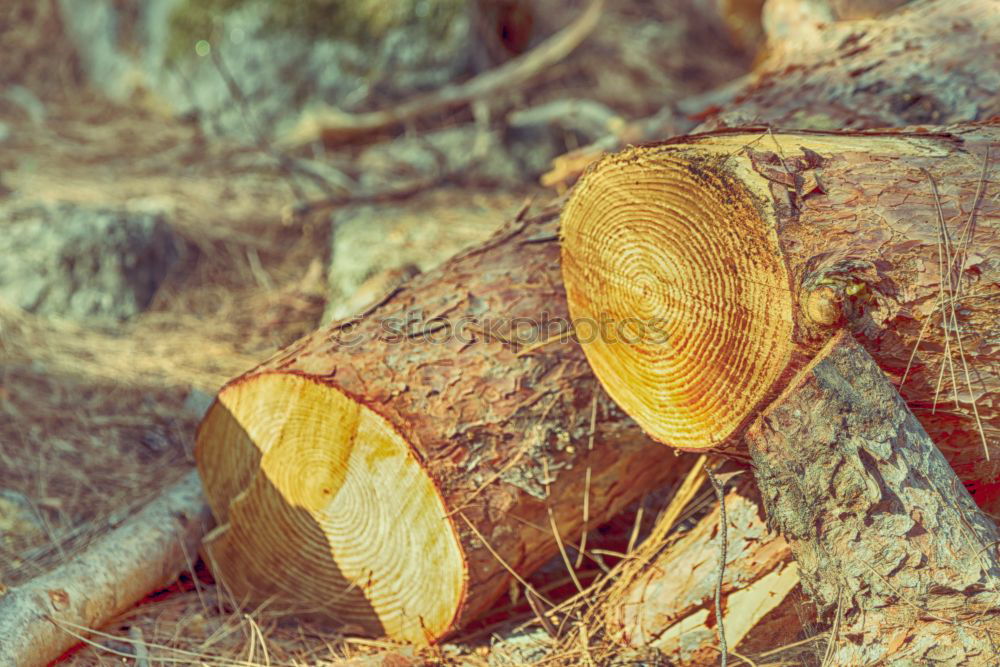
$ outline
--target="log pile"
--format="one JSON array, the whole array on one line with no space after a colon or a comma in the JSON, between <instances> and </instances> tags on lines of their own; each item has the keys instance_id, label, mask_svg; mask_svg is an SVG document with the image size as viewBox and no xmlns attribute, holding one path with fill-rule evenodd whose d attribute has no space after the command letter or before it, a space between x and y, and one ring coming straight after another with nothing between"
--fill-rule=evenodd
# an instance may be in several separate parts
<instances>
[{"instance_id":1,"label":"log pile","mask_svg":"<svg viewBox=\"0 0 1000 667\"><path fill-rule=\"evenodd\" d=\"M487 608L511 576L522 577L559 549L558 541L506 520L514 516L545 526L545 503L506 479L512 467L522 479L549 479L545 469L562 468L553 485L541 493L555 509L562 540L581 525L572 518L581 496L579 449L589 405L599 405L594 455L610 441L599 434L604 419L630 430L612 405L586 388L588 374L570 348L533 328L528 342L480 326L480 317L539 318L543 311L564 316L563 277L574 321L656 324L617 332L680 341L672 350L580 335L589 362L612 398L654 438L684 449L716 449L750 460L740 444L748 426L841 327L848 326L885 370L983 505L993 503L996 418L988 395L971 393L963 375L949 372L959 361L959 338L947 333L964 326L961 350L985 387L995 386L989 346L967 344L966 331L995 338L993 302L973 296L973 283L989 286L995 267L984 259L996 238L983 224L995 211L978 193L995 128L970 126L903 133L780 133L762 127L690 137L613 156L590 171L563 212L561 278L555 260L553 211L515 224L483 247L421 277L360 318L313 335L227 386L199 434L199 463L221 528L206 544L218 574L249 600L275 597L290 607L348 618L366 632L428 642L448 634ZM841 67L910 31L935 44L940 4L921 3L859 37L864 48L838 56ZM574 443L567 468L545 448L500 445L523 442L526 423L548 429L567 423ZM777 104L783 65L758 77L733 109L752 113L770 104L790 118L791 106ZM951 102L936 118L965 119L978 94L936 68L927 75ZM435 573L435 600L427 609L412 607L418 595L392 586L398 571L419 582ZM372 433L395 460L391 473L373 473L372 452L355 451L356 434ZM903 123L910 117L892 114L891 90L870 114L840 124L850 127ZM385 523L384 516L406 516L407 531L380 530L380 547L355 538L355 525ZM439 550L435 563L411 557L372 558L398 544L432 544ZM471 339L448 345L427 345L425 333L460 330L462 319L474 319ZM755 562L754 581L785 571L789 553L776 546L773 557ZM376 497L385 477L408 480L407 493ZM980 6L968 1L948 10L956 22ZM552 406L521 403L549 391L559 397ZM617 461L641 461L645 456L623 447ZM665 563L694 557L675 549L661 555ZM957 276L951 284L934 274L940 246L944 276ZM668 624L706 607L704 597ZM340 473L317 476L312 460ZM462 440L464 422L482 430ZM413 518L444 516L443 527ZM417 322L417 330L399 331L400 322ZM940 390L936 378L945 366L949 371ZM669 628L646 628L659 637Z\"/></svg>"},{"instance_id":2,"label":"log pile","mask_svg":"<svg viewBox=\"0 0 1000 667\"><path fill-rule=\"evenodd\" d=\"M996 511L998 417L991 405L1000 387L994 346L981 344L1000 334L995 294L1000 277L990 257L1000 239L997 202L984 195L990 179L990 157L1000 146L1000 125L987 123L909 132L828 133L810 132L717 132L629 150L602 160L584 176L563 212L563 271L572 317L644 323L645 336L581 341L591 365L611 396L658 440L681 449L722 451L745 459L747 440L771 521L791 542L800 567L810 567L804 582L825 611L836 605L852 641L830 645L839 665L896 656L901 646L930 661L933 647L956 659L984 660L976 646L993 639L997 626L988 615L975 623L939 614L931 623L914 626L922 610L972 605L980 616L995 603L995 524L973 505L956 472L988 511ZM853 555L863 534L874 542L861 560L877 566L876 553L923 549L924 559L901 556L893 561L906 584L893 600L871 573L841 582L842 573L861 566L815 556L836 544ZM839 355L854 358L855 373L837 360L840 376L858 383L852 394L806 398L820 360ZM660 641L682 630L684 618L650 615L630 631ZM860 439L875 455L858 446L824 465L823 448ZM930 483L940 498L908 499L906 487ZM956 578L954 598L931 592L935 578ZM867 486L847 473L855 475L877 491L868 509L850 491ZM878 388L884 373L911 406L888 402L894 391ZM965 545L960 566L946 556L956 539ZM941 537L936 553L918 545L924 533ZM789 488L802 473L817 475L814 487ZM936 463L925 428L952 466ZM676 554L667 554L649 568L663 572ZM881 523L897 518L908 525L894 533ZM908 425L905 431L886 433L880 423ZM781 451L755 444L760 439L781 441ZM852 537L847 531L852 515L864 524ZM845 348L843 330L864 347ZM784 416L783 429L773 425L775 411ZM765 560L760 572L779 571ZM866 471L886 465L894 472Z\"/></svg>"},{"instance_id":3,"label":"log pile","mask_svg":"<svg viewBox=\"0 0 1000 667\"><path fill-rule=\"evenodd\" d=\"M988 343L1000 334L1000 306L994 296L1000 269L992 259L1000 246L996 199L984 196L992 155L998 155L1000 125L986 124L908 132L843 133L744 131L698 135L615 154L585 175L563 213L563 269L572 317L646 321L650 335L642 339L583 342L589 361L611 396L656 439L682 449L734 449L747 426L840 326L849 328L889 376L962 479L976 492L981 505L995 512L999 457L1000 413L994 408L1000 387L995 346Z\"/></svg>"},{"instance_id":4,"label":"log pile","mask_svg":"<svg viewBox=\"0 0 1000 667\"><path fill-rule=\"evenodd\" d=\"M798 629L785 598L800 583L831 628L826 664L987 664L1000 637L996 516L1000 514L1000 212L994 161L1000 150L996 100L1000 14L989 1L914 2L885 21L834 24L800 53L773 47L762 71L725 107L702 114L711 131L624 150L590 166L569 197L517 217L488 242L394 289L355 318L334 323L298 341L223 387L199 428L195 455L204 492L218 525L203 541L203 553L217 578L242 602L338 622L345 631L420 644L438 643L480 617L517 581L534 602L545 600L525 578L558 554L574 577L575 540L651 490L702 477L693 457L674 457L667 448L721 454L752 470L729 495L668 540L677 516L635 558L589 634L703 664L758 633L764 619ZM716 562L720 521L728 528L729 558ZM779 2L772 3L769 32L775 41ZM813 128L784 131L749 121Z\"/></svg>"}]
</instances>

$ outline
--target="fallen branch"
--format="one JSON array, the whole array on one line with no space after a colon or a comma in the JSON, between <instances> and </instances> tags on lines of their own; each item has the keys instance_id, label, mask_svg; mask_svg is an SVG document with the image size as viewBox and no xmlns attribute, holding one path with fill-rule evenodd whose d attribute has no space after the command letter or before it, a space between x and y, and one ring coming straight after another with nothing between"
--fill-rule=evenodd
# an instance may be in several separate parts
<instances>
[{"instance_id":1,"label":"fallen branch","mask_svg":"<svg viewBox=\"0 0 1000 667\"><path fill-rule=\"evenodd\" d=\"M523 85L573 52L596 27L603 10L604 0L592 0L589 6L575 21L528 52L496 68L483 73L461 84L448 86L390 108L356 114L347 113L330 107L315 110L304 115L295 128L279 142L282 147L289 148L299 147L320 139L333 143L345 142L362 135L380 131L409 122L439 111L468 104Z\"/></svg>"},{"instance_id":2,"label":"fallen branch","mask_svg":"<svg viewBox=\"0 0 1000 667\"><path fill-rule=\"evenodd\" d=\"M192 471L119 528L105 535L75 558L53 570L7 592L0 601L0 664L22 667L47 664L77 643L77 639L63 628L99 627L152 591L168 583L188 565L211 521L209 512L204 503L197 474Z\"/></svg>"}]
</instances>

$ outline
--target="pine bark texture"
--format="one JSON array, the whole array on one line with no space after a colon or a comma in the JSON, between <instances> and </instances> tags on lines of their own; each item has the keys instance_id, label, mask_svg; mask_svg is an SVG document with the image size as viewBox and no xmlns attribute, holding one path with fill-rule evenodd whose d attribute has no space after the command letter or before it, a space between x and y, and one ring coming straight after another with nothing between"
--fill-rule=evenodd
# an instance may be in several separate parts
<instances>
[{"instance_id":1,"label":"pine bark texture","mask_svg":"<svg viewBox=\"0 0 1000 667\"><path fill-rule=\"evenodd\" d=\"M998 533L995 523L979 511L936 447L872 359L849 334L839 334L806 367L746 433L769 518L787 540L797 560L804 588L834 622L832 664L953 665L995 665L1000 639Z\"/></svg>"},{"instance_id":2,"label":"pine bark texture","mask_svg":"<svg viewBox=\"0 0 1000 667\"><path fill-rule=\"evenodd\" d=\"M828 4L798 0L771 0L765 5L764 18L772 54L758 68L759 74L725 107L706 110L700 130L756 124L778 127L824 130L935 125L989 118L1000 113L1000 98L994 92L1000 88L1000 3L996 0L917 0L882 18L821 23L788 18L788 14L797 15L804 5L806 15L824 15L808 6Z\"/></svg>"},{"instance_id":3,"label":"pine bark texture","mask_svg":"<svg viewBox=\"0 0 1000 667\"><path fill-rule=\"evenodd\" d=\"M200 483L196 474L191 472L121 526L101 538L83 552L51 571L0 595L0 664L27 667L47 665L86 636L88 628L98 628L139 601L147 594L167 584L192 563L202 537L211 525L211 516L202 496Z\"/></svg>"},{"instance_id":4,"label":"pine bark texture","mask_svg":"<svg viewBox=\"0 0 1000 667\"><path fill-rule=\"evenodd\" d=\"M1000 206L995 159L1000 156L1000 124L984 124L913 134L867 134L824 151L821 139L812 151L809 136L789 137L785 156L765 143L744 151L754 171L768 181L781 250L789 270L790 286L796 299L797 338L807 349L822 333L827 316L833 325L843 320L885 372L962 479L969 484L979 504L1000 516L1000 303Z\"/></svg>"},{"instance_id":5,"label":"pine bark texture","mask_svg":"<svg viewBox=\"0 0 1000 667\"><path fill-rule=\"evenodd\" d=\"M419 275L360 318L336 323L299 341L229 385L234 386L271 374L302 374L335 387L387 420L407 440L437 487L462 546L468 569L464 603L448 632L479 616L510 587L508 567L524 577L558 553L549 517L550 510L562 539L569 543L585 528L583 506L589 505L588 527L597 527L644 493L684 474L691 460L674 456L651 440L600 390L578 345L570 340L564 292L558 271L557 206L536 217L514 221L484 245L448 261L437 271ZM225 523L227 503L242 490L254 471L226 471L218 473L243 482L205 480L207 493L220 523Z\"/></svg>"}]
</instances>

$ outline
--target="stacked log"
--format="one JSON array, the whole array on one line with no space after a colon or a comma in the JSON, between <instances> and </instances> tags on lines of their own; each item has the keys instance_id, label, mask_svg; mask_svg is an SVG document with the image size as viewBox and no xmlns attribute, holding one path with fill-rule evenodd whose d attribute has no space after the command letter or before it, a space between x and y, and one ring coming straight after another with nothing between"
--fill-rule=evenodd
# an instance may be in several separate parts
<instances>
[{"instance_id":1,"label":"stacked log","mask_svg":"<svg viewBox=\"0 0 1000 667\"><path fill-rule=\"evenodd\" d=\"M607 392L655 438L679 449L722 452L746 459L745 437L758 444L751 450L772 521L808 565L806 583L823 610L839 605L850 637L864 636L865 641L836 643L831 651L848 665L860 660L940 655L981 661L980 646L998 631L989 613L996 574L995 525L974 506L952 467L987 509L996 512L998 413L992 408L1000 390L995 341L1000 335L1000 266L991 260L1000 244L1000 204L989 196L991 157L1000 147L1000 122L906 131L851 133L739 131L708 133L629 150L602 160L584 176L562 214L562 266L572 317L636 323L633 329L647 335L580 341ZM666 640L688 632L688 653L706 646L711 604L703 595L695 612L656 613L657 602L615 609L609 628L625 641L641 636L677 652ZM845 344L829 349L845 329L878 374L859 361L854 376L838 361L839 374L860 383L852 402L837 394L810 402L787 392L815 385L817 358L836 357ZM671 586L670 575L686 555L677 545L664 551L626 588L624 599L634 604L651 585ZM890 600L891 583L875 586L878 575L859 576L859 562L848 559L860 540L870 545L857 556L911 586ZM919 549L926 560L908 556L899 575L874 555L880 549L898 548ZM965 600L972 616L945 615L908 633L924 609L954 608ZM884 373L907 401L893 406L874 381ZM858 458L856 440L881 454L847 478ZM908 495L907 486L926 482L941 493L937 501ZM806 468L836 442L840 464ZM864 488L866 478L878 497L860 509L851 489ZM789 552L776 560L760 559L754 576L778 572ZM940 456L923 429L929 432L952 466L933 463ZM932 550L917 538L926 534L943 536ZM835 542L841 551L837 558L817 558ZM944 596L937 582L948 581L960 594ZM831 601L830 587L843 585L843 602ZM892 532L883 524L896 518L909 525ZM782 414L784 427L774 436L773 414ZM838 432L836 414L856 423ZM828 422L808 419L811 409L822 411ZM889 466L894 472L864 473L875 466ZM840 571L855 572L845 583L837 583ZM887 434L884 424L911 424ZM803 474L815 482L789 487Z\"/></svg>"},{"instance_id":2,"label":"stacked log","mask_svg":"<svg viewBox=\"0 0 1000 667\"><path fill-rule=\"evenodd\" d=\"M196 455L207 498L221 526L205 540L212 569L239 598L348 623L355 631L420 643L432 642L478 616L508 590L512 578L524 578L578 536L585 522L597 527L646 492L683 475L689 460L668 457L600 390L578 346L571 339L558 267L557 206L531 218L520 217L485 245L457 257L436 272L418 276L357 319L338 322L298 342L224 387L198 430Z\"/></svg>"},{"instance_id":3,"label":"stacked log","mask_svg":"<svg viewBox=\"0 0 1000 667\"><path fill-rule=\"evenodd\" d=\"M733 451L755 417L843 324L879 362L983 506L994 503L996 422L992 343L997 336L988 287L997 282L990 257L996 202L976 195L996 128L971 126L900 132L783 133L763 127L684 138L607 159L583 179L563 217L563 267L572 310L567 311L556 241L559 201L536 218L520 218L489 243L398 289L360 318L319 331L226 386L199 432L197 459L219 527L206 546L216 572L240 597L345 620L358 629L421 643L443 637L487 609L514 577L521 578L552 555L584 525L581 505L588 504L593 526L647 490L682 475L688 463L654 450L610 399L599 392L582 355L562 338L569 327L544 330L543 321L623 322L632 317L655 325L637 333L666 336L672 350L630 343L630 324L613 343L600 334L582 342L588 359L609 393L655 438L682 448ZM1000 61L996 15L984 0L953 3L918 2L886 21L835 27L798 65L774 58L726 110L708 110L708 124L721 126L753 119L809 126L852 128L979 119L999 111L987 91ZM971 391L961 369L958 342L974 376ZM508 325L529 322L527 338ZM947 366L941 391L936 379Z\"/></svg>"}]
</instances>

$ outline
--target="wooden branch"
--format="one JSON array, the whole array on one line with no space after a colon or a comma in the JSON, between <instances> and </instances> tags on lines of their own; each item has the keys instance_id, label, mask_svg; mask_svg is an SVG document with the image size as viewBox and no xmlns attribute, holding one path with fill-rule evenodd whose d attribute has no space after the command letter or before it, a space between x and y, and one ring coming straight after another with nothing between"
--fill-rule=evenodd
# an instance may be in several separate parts
<instances>
[{"instance_id":1,"label":"wooden branch","mask_svg":"<svg viewBox=\"0 0 1000 667\"><path fill-rule=\"evenodd\" d=\"M603 10L604 0L592 0L585 11L573 22L528 52L461 84L451 85L386 109L356 114L346 113L329 107L307 113L295 128L277 143L285 148L294 148L322 139L328 143L347 142L359 136L391 128L451 108L464 105L518 88L559 62L575 50L597 26Z\"/></svg>"},{"instance_id":2,"label":"wooden branch","mask_svg":"<svg viewBox=\"0 0 1000 667\"><path fill-rule=\"evenodd\" d=\"M103 536L79 555L53 570L7 592L0 599L0 664L26 667L46 665L78 642L64 627L78 634L80 627L97 628L139 601L150 592L169 583L196 558L201 539L212 521L201 494L201 485L196 473L192 471L120 527Z\"/></svg>"},{"instance_id":3,"label":"wooden branch","mask_svg":"<svg viewBox=\"0 0 1000 667\"><path fill-rule=\"evenodd\" d=\"M987 664L996 658L1000 637L1000 567L997 526L976 507L949 465L868 353L845 331L835 336L749 429L746 436L769 517L788 542L798 564L803 586L829 618L836 615L839 631L829 654L832 664Z\"/></svg>"}]
</instances>

